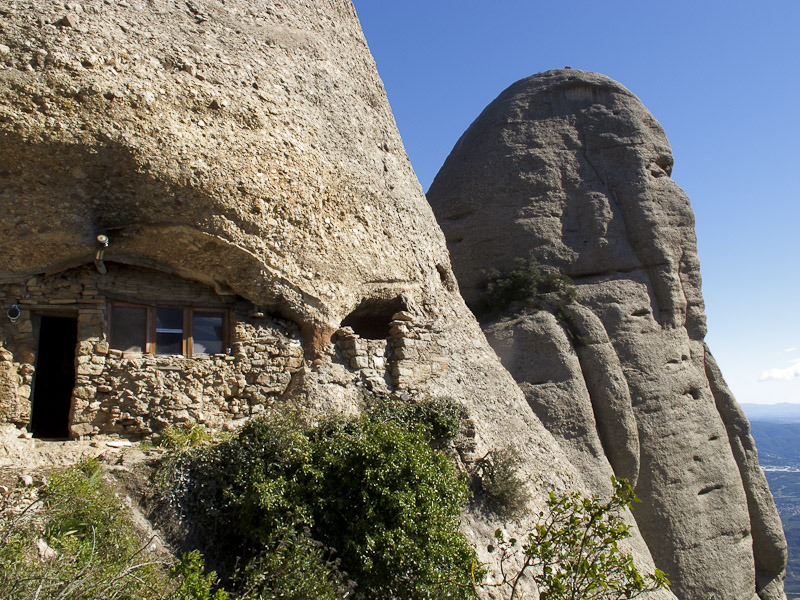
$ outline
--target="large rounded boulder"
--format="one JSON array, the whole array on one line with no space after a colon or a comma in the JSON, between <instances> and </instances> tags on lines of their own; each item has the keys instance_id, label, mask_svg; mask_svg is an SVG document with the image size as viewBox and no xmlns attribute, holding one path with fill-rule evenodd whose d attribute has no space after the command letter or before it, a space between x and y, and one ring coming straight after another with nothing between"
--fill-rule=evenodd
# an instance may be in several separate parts
<instances>
[{"instance_id":1,"label":"large rounded boulder","mask_svg":"<svg viewBox=\"0 0 800 600\"><path fill-rule=\"evenodd\" d=\"M453 268L466 301L477 307L485 305L487 273L509 273L536 260L544 272L570 276L576 297L543 295L521 299L481 318L489 340L539 416L575 464L583 464L587 479L605 480L609 470L634 482L641 501L633 507L634 515L656 563L671 578L676 595L687 600L706 597L750 599L757 590L762 598L781 598L786 549L780 522L758 462L747 421L728 389L704 341L706 329L693 217L688 198L670 177L674 158L663 130L638 99L623 86L602 75L569 69L544 72L515 83L491 103L459 139L427 194L446 236Z\"/></svg>"}]
</instances>

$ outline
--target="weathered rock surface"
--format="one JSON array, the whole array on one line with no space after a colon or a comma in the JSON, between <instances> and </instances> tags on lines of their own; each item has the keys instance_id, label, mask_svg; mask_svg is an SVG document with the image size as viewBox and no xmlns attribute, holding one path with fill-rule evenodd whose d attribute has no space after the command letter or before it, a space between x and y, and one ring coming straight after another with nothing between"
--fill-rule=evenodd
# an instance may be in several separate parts
<instances>
[{"instance_id":1,"label":"weathered rock surface","mask_svg":"<svg viewBox=\"0 0 800 600\"><path fill-rule=\"evenodd\" d=\"M94 266L100 233L110 239L101 259L110 265L132 265L207 284L210 289L231 294L299 326L305 352L281 399L293 398L320 410L356 410L365 391L376 390L401 396L448 395L465 402L476 428L473 443L460 459L467 464L494 448L510 445L521 450L534 510L542 507L550 489L593 491L528 406L516 383L502 366L460 296L448 261L445 241L411 169L353 7L348 0L102 1L69 2L17 0L0 2L0 279L6 297L20 301L23 317L0 328L4 361L9 363L0 385L18 399L34 363L32 351L19 349L32 338L30 314L71 302L49 292L69 293L59 275ZM493 561L485 543L501 523L478 507L464 513L464 527L477 543L481 560ZM79 347L103 342L102 308L93 307L93 331L78 324ZM50 304L27 304L26 285L35 274L44 274ZM640 538L636 538L637 560L646 569L653 563ZM103 404L84 386L82 402ZM137 365L150 370L165 366L138 360ZM387 329L375 339L364 331Z\"/></svg>"},{"instance_id":2,"label":"weathered rock surface","mask_svg":"<svg viewBox=\"0 0 800 600\"><path fill-rule=\"evenodd\" d=\"M635 490L643 501L634 507L635 517L657 565L670 576L676 596L687 599L710 597L750 600L756 590L763 599L783 599L782 582L787 550L777 513L759 467L749 427L703 341L706 329L692 212L687 198L670 177L673 160L663 129L631 92L604 76L576 70L556 70L518 81L492 102L460 138L427 194L445 234L459 285L468 303L480 299L482 272L490 268L508 270L516 257L534 257L546 268L570 275L577 289L577 303L564 307L572 318L559 320L548 311L520 304L483 324L488 338L525 393L530 404L575 463L597 474L586 479L601 482L609 470L638 482Z\"/></svg>"}]
</instances>

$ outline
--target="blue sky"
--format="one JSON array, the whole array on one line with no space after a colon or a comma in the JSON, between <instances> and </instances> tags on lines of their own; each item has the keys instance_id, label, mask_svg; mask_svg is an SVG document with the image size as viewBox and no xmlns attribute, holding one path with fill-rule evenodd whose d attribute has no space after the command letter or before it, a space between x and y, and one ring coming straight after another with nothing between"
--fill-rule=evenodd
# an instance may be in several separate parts
<instances>
[{"instance_id":1,"label":"blue sky","mask_svg":"<svg viewBox=\"0 0 800 600\"><path fill-rule=\"evenodd\" d=\"M793 0L736 1L701 0L661 3L635 1L438 0L353 0L370 47L375 58L408 153L425 191L456 141L485 106L514 81L537 72L567 66L603 73L622 83L637 95L665 128L676 160L672 178L689 194L695 212L711 348L739 402L800 402L800 234L800 2Z\"/></svg>"}]
</instances>

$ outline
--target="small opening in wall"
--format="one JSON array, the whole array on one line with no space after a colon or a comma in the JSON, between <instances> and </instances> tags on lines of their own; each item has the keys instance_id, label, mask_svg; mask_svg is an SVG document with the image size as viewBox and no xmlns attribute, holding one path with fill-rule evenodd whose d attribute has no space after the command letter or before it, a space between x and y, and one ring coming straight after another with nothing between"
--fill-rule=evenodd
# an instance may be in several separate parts
<instances>
[{"instance_id":1,"label":"small opening in wall","mask_svg":"<svg viewBox=\"0 0 800 600\"><path fill-rule=\"evenodd\" d=\"M77 318L69 317L41 316L39 328L38 343L33 390L31 420L31 431L35 437L64 439L69 436L69 416L71 401L75 380L75 351L77 343Z\"/></svg>"},{"instance_id":2,"label":"small opening in wall","mask_svg":"<svg viewBox=\"0 0 800 600\"><path fill-rule=\"evenodd\" d=\"M364 299L342 322L341 327L351 327L356 334L362 338L369 339L385 339L389 337L390 326L392 318L397 312L406 310L406 306L400 297L390 299Z\"/></svg>"}]
</instances>

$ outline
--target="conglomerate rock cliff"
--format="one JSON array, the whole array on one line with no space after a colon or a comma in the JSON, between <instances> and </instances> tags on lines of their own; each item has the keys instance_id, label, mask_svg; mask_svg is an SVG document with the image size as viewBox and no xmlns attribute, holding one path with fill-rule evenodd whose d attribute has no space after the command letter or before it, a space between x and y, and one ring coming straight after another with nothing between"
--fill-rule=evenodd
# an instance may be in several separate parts
<instances>
[{"instance_id":1,"label":"conglomerate rock cliff","mask_svg":"<svg viewBox=\"0 0 800 600\"><path fill-rule=\"evenodd\" d=\"M81 283L92 275L96 291L115 297L114 282L142 278L189 290L199 281L207 294L241 299L255 320L272 314L297 325L304 350L277 402L295 400L316 411L358 410L365 393L405 396L450 395L468 407L475 435L458 456L466 465L495 448L519 448L535 515L552 489L607 493L612 471L640 480L639 491L648 501L637 517L651 529L664 521L664 546L646 538L667 570L679 562L682 574L713 567L706 587L684 577L681 590L712 590L720 597L749 599L754 570L742 480L749 477L750 520L772 518L745 423L712 362L705 365L727 429L712 419L708 434L721 437L697 451L698 461L654 461L652 446L683 458L695 438L634 436L648 411L627 405L626 386L635 399L628 358L606 315L587 301L574 309L594 343L578 354L559 336L558 323L542 316L532 335L551 340L554 353L541 353L553 365L554 398L569 388L580 399L580 387L571 374L584 373L595 407L567 401L550 434L530 406L549 419L527 387L525 395L497 358L458 292L443 237L411 169L353 7L348 0L196 0L56 1L2 0L0 14L0 292L15 301L0 329L0 416L7 415L5 397L14 398L17 423L37 366L33 315L73 314L79 346L93 349L77 356L80 377L93 377L113 361L117 369L130 368L130 389L82 385L80 401L91 409L143 391L144 374L162 384L173 367L150 358L110 358L100 303L82 301ZM466 509L462 525L476 543L481 560L492 562L487 543L496 527L517 528L476 506ZM681 298L667 268L648 258L659 280L660 323L648 325L659 335ZM763 549L779 549L766 564L767 550L755 552L760 571L771 575L782 554L777 544L761 540ZM593 434L592 414L608 425L620 422L619 444ZM742 475L720 468L714 447L733 447ZM643 569L654 565L645 541L635 528L631 548ZM563 442L568 427L579 429L588 451ZM196 389L188 400L201 411L212 401ZM730 500L733 514L721 529L719 504ZM646 338L633 338L630 352L645 357ZM219 360L258 370L235 352ZM693 405L680 395L671 411L690 412ZM641 379L656 388L661 380L644 367ZM643 277L630 276L629 290L640 295ZM693 330L686 350L696 354L697 332ZM703 475L686 482L686 465ZM90 430L70 426L72 435L92 435ZM695 505L681 499L700 490ZM633 250L625 263L636 272ZM676 429L688 421L676 414ZM650 353L662 352L657 338ZM723 445L726 430L734 444ZM674 598L662 591L653 598Z\"/></svg>"},{"instance_id":2,"label":"conglomerate rock cliff","mask_svg":"<svg viewBox=\"0 0 800 600\"><path fill-rule=\"evenodd\" d=\"M30 325L34 312L74 315L78 327L79 377L93 378L111 362L100 303L81 304L81 282L94 276L98 293L114 294L112 275L125 267L132 281L149 273L206 284L209 292L249 301L253 320L272 314L298 325L305 354L279 402L293 399L315 410L357 410L365 392L374 391L406 397L447 394L467 406L475 436L459 457L466 463L509 444L519 449L533 513L542 508L550 490L602 491L587 483L529 407L522 392L500 362L458 292L442 234L409 164L372 58L349 0L191 0L76 1L4 0L0 6L0 285L14 304L1 329L2 386L18 422L36 360ZM159 363L154 357L125 358L120 351L113 360L118 370L131 369L129 391L86 384L80 399L89 411L109 409L106 424L126 423L117 408L103 405L135 396L148 377L162 387L172 369L190 368ZM465 510L463 526L477 545L480 559L492 563L487 544L498 525L516 529L477 507ZM190 423L209 401L201 387L194 387L191 410L178 410ZM653 570L650 554L636 531L631 543L641 567ZM91 435L92 422L80 430L70 423L71 435ZM242 362L237 353L213 360ZM49 305L39 300L51 290L55 296ZM146 423L146 411L128 421ZM653 598L675 598L670 592L658 592Z\"/></svg>"},{"instance_id":3,"label":"conglomerate rock cliff","mask_svg":"<svg viewBox=\"0 0 800 600\"><path fill-rule=\"evenodd\" d=\"M640 502L633 513L656 563L670 577L679 598L750 598L756 589L763 599L782 598L786 545L775 506L758 463L747 420L728 389L704 340L706 329L693 217L688 199L670 177L673 161L665 133L637 98L621 85L598 74L566 69L547 72L516 82L491 103L460 138L427 194L446 236L456 277L467 303L480 301L485 270L510 271L516 258L535 258L543 268L571 276L578 300L546 310L541 302L519 302L482 323L488 339L525 394L530 405L588 480L599 486L610 470L635 482Z\"/></svg>"}]
</instances>

